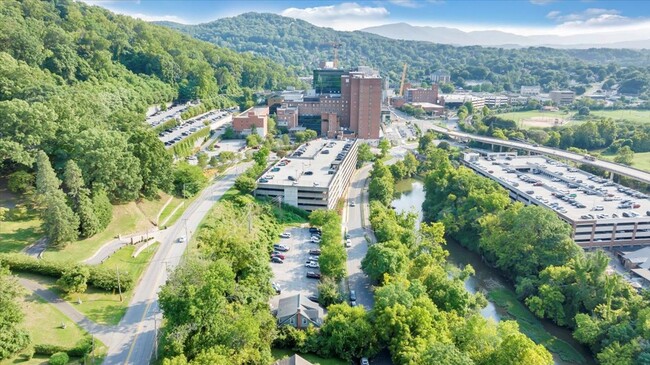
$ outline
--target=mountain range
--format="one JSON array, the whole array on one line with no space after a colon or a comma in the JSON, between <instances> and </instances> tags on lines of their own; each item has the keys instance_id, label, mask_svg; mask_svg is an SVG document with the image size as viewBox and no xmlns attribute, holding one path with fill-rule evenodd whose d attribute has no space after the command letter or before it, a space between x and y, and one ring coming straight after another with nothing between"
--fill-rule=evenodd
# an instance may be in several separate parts
<instances>
[{"instance_id":1,"label":"mountain range","mask_svg":"<svg viewBox=\"0 0 650 365\"><path fill-rule=\"evenodd\" d=\"M406 23L394 23L379 26L364 28L362 31L398 40L425 41L435 43L462 46L485 46L505 48L517 48L533 46L541 46L555 48L570 48L574 49L603 48L650 49L650 38L608 43L601 41L612 33L596 33L565 36L549 35L537 35L525 36L497 30L473 31L467 32L454 28L444 27L416 26Z\"/></svg>"}]
</instances>

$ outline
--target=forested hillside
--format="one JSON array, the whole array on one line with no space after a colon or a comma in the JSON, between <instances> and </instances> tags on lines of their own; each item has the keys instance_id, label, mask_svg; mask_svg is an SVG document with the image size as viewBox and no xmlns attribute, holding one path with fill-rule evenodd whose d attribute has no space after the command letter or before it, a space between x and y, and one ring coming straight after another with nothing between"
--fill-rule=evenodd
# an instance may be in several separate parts
<instances>
[{"instance_id":1,"label":"forested hillside","mask_svg":"<svg viewBox=\"0 0 650 365\"><path fill-rule=\"evenodd\" d=\"M459 47L423 42L394 40L363 32L342 32L327 28L321 28L303 21L271 14L246 13L236 17L220 19L210 23L188 26L170 23L160 23L192 35L197 38L240 51L265 56L290 67L304 75L309 75L313 67L323 60L330 60L334 57L330 42L341 42L339 53L340 64L344 67L366 65L374 67L390 77L394 84L399 80L404 62L408 64L408 79L419 80L442 67L451 72L452 81L463 87L465 80L489 80L494 86L494 90L517 90L520 85L540 85L545 89L568 87L570 79L581 83L602 82L609 78L616 82L639 79L644 86L640 91L646 90L648 83L650 52L629 50L563 50L547 48L506 49L474 47Z\"/></svg>"},{"instance_id":2,"label":"forested hillside","mask_svg":"<svg viewBox=\"0 0 650 365\"><path fill-rule=\"evenodd\" d=\"M77 236L88 237L103 229L96 216L107 203L106 196L114 203L131 201L142 196L156 196L160 190L172 191L172 157L145 121L145 112L150 105L176 100L207 99L219 94L234 98L254 90L283 87L297 82L283 67L268 60L241 54L203 42L169 29L124 16L116 15L102 8L72 1L3 0L0 9L0 176L8 177L10 189L17 193L31 193L36 186L38 199L28 199L31 205L46 216L45 232L51 243L60 244L75 240Z\"/></svg>"}]
</instances>

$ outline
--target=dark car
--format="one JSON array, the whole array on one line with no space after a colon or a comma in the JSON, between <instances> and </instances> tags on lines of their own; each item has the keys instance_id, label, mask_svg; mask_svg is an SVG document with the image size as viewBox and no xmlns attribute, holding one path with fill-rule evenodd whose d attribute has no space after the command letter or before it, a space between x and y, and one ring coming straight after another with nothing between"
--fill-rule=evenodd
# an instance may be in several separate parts
<instances>
[{"instance_id":1,"label":"dark car","mask_svg":"<svg viewBox=\"0 0 650 365\"><path fill-rule=\"evenodd\" d=\"M311 255L318 256L321 254L321 250L319 249L313 249L309 251L310 256Z\"/></svg>"},{"instance_id":2,"label":"dark car","mask_svg":"<svg viewBox=\"0 0 650 365\"><path fill-rule=\"evenodd\" d=\"M321 230L319 228L315 227L310 227L309 230L310 233L314 233L319 234L321 233Z\"/></svg>"},{"instance_id":3,"label":"dark car","mask_svg":"<svg viewBox=\"0 0 650 365\"><path fill-rule=\"evenodd\" d=\"M314 272L310 271L311 272L307 272L306 277L309 278L320 279L322 274Z\"/></svg>"},{"instance_id":4,"label":"dark car","mask_svg":"<svg viewBox=\"0 0 650 365\"><path fill-rule=\"evenodd\" d=\"M282 264L283 262L284 261L280 258L275 256L273 257L271 257L271 262L274 263L278 263Z\"/></svg>"},{"instance_id":5,"label":"dark car","mask_svg":"<svg viewBox=\"0 0 650 365\"><path fill-rule=\"evenodd\" d=\"M308 299L313 302L318 303L319 303L319 297L315 295L312 295L308 296Z\"/></svg>"}]
</instances>

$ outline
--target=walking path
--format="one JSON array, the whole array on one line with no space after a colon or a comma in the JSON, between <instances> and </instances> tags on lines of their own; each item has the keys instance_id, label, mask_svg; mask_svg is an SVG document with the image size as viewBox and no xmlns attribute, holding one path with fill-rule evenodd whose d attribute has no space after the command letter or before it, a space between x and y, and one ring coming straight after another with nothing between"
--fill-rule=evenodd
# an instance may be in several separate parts
<instances>
[{"instance_id":1,"label":"walking path","mask_svg":"<svg viewBox=\"0 0 650 365\"><path fill-rule=\"evenodd\" d=\"M27 289L45 300L56 308L72 321L96 337L106 345L110 346L111 333L113 329L110 327L97 324L89 319L70 304L61 298L56 294L39 283L30 279L22 278L18 278L18 282Z\"/></svg>"}]
</instances>

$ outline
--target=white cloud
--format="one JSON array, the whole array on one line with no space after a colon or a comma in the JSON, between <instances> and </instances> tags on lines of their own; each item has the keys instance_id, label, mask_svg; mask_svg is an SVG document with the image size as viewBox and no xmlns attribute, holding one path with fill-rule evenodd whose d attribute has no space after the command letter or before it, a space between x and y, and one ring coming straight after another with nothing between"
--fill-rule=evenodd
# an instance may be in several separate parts
<instances>
[{"instance_id":1,"label":"white cloud","mask_svg":"<svg viewBox=\"0 0 650 365\"><path fill-rule=\"evenodd\" d=\"M422 6L422 3L417 2L413 0L389 0L392 4L400 6L412 8L416 8Z\"/></svg>"},{"instance_id":2,"label":"white cloud","mask_svg":"<svg viewBox=\"0 0 650 365\"><path fill-rule=\"evenodd\" d=\"M647 22L649 20L642 18L632 18L621 15L621 11L614 9L590 8L580 12L564 14L558 11L552 11L547 14L547 18L555 20L560 28L582 27L587 28L601 28L613 26L624 26Z\"/></svg>"},{"instance_id":3,"label":"white cloud","mask_svg":"<svg viewBox=\"0 0 650 365\"><path fill-rule=\"evenodd\" d=\"M378 7L362 6L357 3L343 3L335 5L323 6L307 8L288 8L281 12L281 15L304 20L319 26L329 27L340 30L356 30L375 25L384 24L384 19L389 15L389 11L383 7Z\"/></svg>"}]
</instances>

